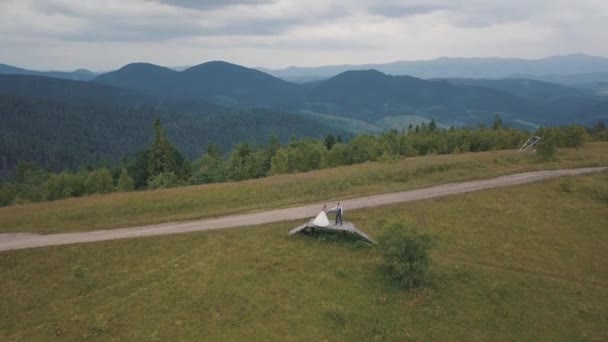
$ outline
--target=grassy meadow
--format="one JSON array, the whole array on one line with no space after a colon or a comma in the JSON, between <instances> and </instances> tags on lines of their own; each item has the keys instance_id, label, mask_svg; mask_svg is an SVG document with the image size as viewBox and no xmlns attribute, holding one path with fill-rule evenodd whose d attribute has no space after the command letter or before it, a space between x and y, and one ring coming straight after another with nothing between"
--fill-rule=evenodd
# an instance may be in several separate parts
<instances>
[{"instance_id":1,"label":"grassy meadow","mask_svg":"<svg viewBox=\"0 0 608 342\"><path fill-rule=\"evenodd\" d=\"M398 341L413 340L542 341L608 341L608 248L608 173L557 179L544 182L369 209L346 212L346 217L372 236L379 237L386 223L411 222L437 238L431 269L433 285L423 290L403 291L384 278L380 270L381 260L373 247L336 236L287 236L287 230L300 222L286 222L258 227L25 250L0 253L0 340L14 341L181 341ZM489 154L486 165L477 159L465 162L483 164L482 170L494 170L493 165L512 155ZM506 164L507 172L530 165ZM359 168L388 168L392 165L364 165ZM452 170L445 174L457 178L460 172ZM309 175L296 175L303 180ZM277 183L287 178L274 178Z\"/></svg>"},{"instance_id":2,"label":"grassy meadow","mask_svg":"<svg viewBox=\"0 0 608 342\"><path fill-rule=\"evenodd\" d=\"M190 220L291 206L319 201L332 201L366 195L412 189L442 183L493 177L506 174L535 170L608 165L608 143L593 143L580 150L562 149L557 160L548 162L539 161L534 154L511 151L501 151L418 157L390 161L361 164L296 174L275 176L241 182L182 187L170 189L101 195L0 208L0 233L15 232L29 232L48 233L107 229L184 220Z\"/></svg>"}]
</instances>

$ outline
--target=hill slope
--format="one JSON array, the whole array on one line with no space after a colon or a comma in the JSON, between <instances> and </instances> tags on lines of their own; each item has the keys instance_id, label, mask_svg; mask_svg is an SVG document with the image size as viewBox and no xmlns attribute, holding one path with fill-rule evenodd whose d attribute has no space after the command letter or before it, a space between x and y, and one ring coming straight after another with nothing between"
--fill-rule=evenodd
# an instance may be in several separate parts
<instances>
[{"instance_id":1,"label":"hill slope","mask_svg":"<svg viewBox=\"0 0 608 342\"><path fill-rule=\"evenodd\" d=\"M390 76L375 70L366 71L349 71L322 82L313 88L307 99L312 110L323 112L332 111L342 115L373 121L389 116L409 114L417 114L438 119L450 123L461 121L469 122L473 121L484 122L492 119L495 113L517 113L523 117L533 113L535 106L527 101L504 92L493 89L452 84L448 82L433 82L406 76Z\"/></svg>"},{"instance_id":2,"label":"hill slope","mask_svg":"<svg viewBox=\"0 0 608 342\"><path fill-rule=\"evenodd\" d=\"M82 81L76 81L33 75L0 75L0 94L6 95L46 99L57 101L66 101L74 103L93 103L107 105L132 105L151 104L156 102L153 98L127 89L114 87Z\"/></svg>"},{"instance_id":3,"label":"hill slope","mask_svg":"<svg viewBox=\"0 0 608 342\"><path fill-rule=\"evenodd\" d=\"M85 69L78 69L70 72L56 71L37 71L20 68L4 64L0 64L0 74L7 75L31 75L64 79L84 81L90 81L98 75L93 72Z\"/></svg>"},{"instance_id":4,"label":"hill slope","mask_svg":"<svg viewBox=\"0 0 608 342\"><path fill-rule=\"evenodd\" d=\"M114 106L91 103L78 103L30 98L8 95L0 95L0 117L2 121L0 128L0 177L7 174L19 160L33 160L56 171L67 168L74 169L89 165L98 165L104 161L116 162L149 146L153 138L152 121L158 116L165 127L169 138L187 158L198 158L206 149L208 144L216 144L224 151L231 150L237 143L246 142L258 144L266 143L273 134L285 143L292 137L322 137L330 133L347 134L309 116L266 110L247 110L231 111L177 110L160 106Z\"/></svg>"}]
</instances>

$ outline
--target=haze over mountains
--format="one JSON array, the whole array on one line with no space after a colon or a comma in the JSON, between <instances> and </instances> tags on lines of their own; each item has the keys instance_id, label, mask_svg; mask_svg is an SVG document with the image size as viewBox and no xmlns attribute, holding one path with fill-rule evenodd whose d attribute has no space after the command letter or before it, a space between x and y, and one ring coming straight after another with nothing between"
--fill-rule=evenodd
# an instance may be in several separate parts
<instances>
[{"instance_id":1,"label":"haze over mountains","mask_svg":"<svg viewBox=\"0 0 608 342\"><path fill-rule=\"evenodd\" d=\"M608 119L608 84L596 81L595 75L608 75L608 59L578 55L572 55L533 61L497 59L441 59L424 62L401 62L374 69L344 71L327 79L301 84L293 83L258 70L220 61L207 62L181 71L148 63L134 63L87 80L93 73L87 71L70 73L39 72L2 65L0 69L0 115L3 121L0 143L0 171L9 169L25 156L33 156L46 165L77 167L77 161L95 163L105 159L113 160L132 153L147 143L153 118L161 116L169 134L188 157L193 158L204 152L207 144L214 143L227 150L244 141L263 143L274 133L285 142L291 136L323 136L328 133L346 135L364 132L376 133L391 128L400 129L434 119L443 127L489 124L498 114L507 125L531 129L542 125L589 124ZM575 87L525 78L490 78L514 73L533 73L539 78L559 77L578 80ZM388 74L408 71L434 78L426 79L410 76ZM326 67L327 76L343 67ZM573 75L554 74L558 70L565 72L587 72ZM129 135L124 127L133 130Z\"/></svg>"},{"instance_id":2,"label":"haze over mountains","mask_svg":"<svg viewBox=\"0 0 608 342\"><path fill-rule=\"evenodd\" d=\"M566 75L587 74L589 80L594 78L590 75L597 73L608 72L608 58L589 56L582 54L570 54L572 55L553 56L536 60L508 58L455 58L443 57L431 60L411 61L399 61L381 64L341 65L334 65L314 67L292 67L281 69L272 69L258 68L263 71L280 78L296 80L303 79L319 79L328 78L349 70L363 70L374 69L390 75L406 75L425 79L432 78L507 78L511 77L524 78L550 77L557 75ZM597 75L604 80L607 75Z\"/></svg>"},{"instance_id":3,"label":"haze over mountains","mask_svg":"<svg viewBox=\"0 0 608 342\"><path fill-rule=\"evenodd\" d=\"M98 76L93 82L129 90L171 102L200 101L236 108L259 107L276 109L291 112L310 112L353 119L373 123L388 117L403 117L405 126L409 116L433 118L447 125L471 125L490 122L496 114L503 116L505 121L520 125L525 123L532 127L539 125L564 124L573 120L583 123L590 123L603 115L594 109L599 104L608 99L597 95L588 89L573 88L539 81L518 79L474 80L448 78L427 80L408 76L391 76L376 70L350 70L325 80L307 84L290 83L257 70L219 61L213 61L189 68L181 72L155 65L142 63L130 64L116 71ZM563 107L564 102L577 103L573 106Z\"/></svg>"}]
</instances>

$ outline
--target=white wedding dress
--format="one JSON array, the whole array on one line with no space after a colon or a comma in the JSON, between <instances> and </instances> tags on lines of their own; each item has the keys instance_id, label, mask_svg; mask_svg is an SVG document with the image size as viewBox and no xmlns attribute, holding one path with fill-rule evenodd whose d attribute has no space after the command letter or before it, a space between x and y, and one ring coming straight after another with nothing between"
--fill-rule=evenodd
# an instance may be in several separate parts
<instances>
[{"instance_id":1,"label":"white wedding dress","mask_svg":"<svg viewBox=\"0 0 608 342\"><path fill-rule=\"evenodd\" d=\"M312 223L316 226L323 227L325 227L329 226L329 221L327 216L325 212L323 211L321 211L315 218Z\"/></svg>"}]
</instances>

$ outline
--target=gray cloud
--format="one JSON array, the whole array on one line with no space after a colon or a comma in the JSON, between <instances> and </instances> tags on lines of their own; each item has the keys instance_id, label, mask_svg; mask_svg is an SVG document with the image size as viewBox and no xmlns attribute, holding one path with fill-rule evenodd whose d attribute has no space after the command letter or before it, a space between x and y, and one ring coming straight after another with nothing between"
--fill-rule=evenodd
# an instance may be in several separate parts
<instances>
[{"instance_id":1,"label":"gray cloud","mask_svg":"<svg viewBox=\"0 0 608 342\"><path fill-rule=\"evenodd\" d=\"M466 1L434 0L421 1L417 0L409 1L398 1L389 0L385 1L372 3L367 9L371 14L382 16L388 18L404 18L416 15L421 15L439 12L445 13L450 20L452 24L465 27L484 27L504 23L529 20L546 12L551 7L551 2L558 3L562 0L527 0L524 4L520 4L516 1L490 0L470 0Z\"/></svg>"},{"instance_id":2,"label":"gray cloud","mask_svg":"<svg viewBox=\"0 0 608 342\"><path fill-rule=\"evenodd\" d=\"M445 7L430 3L401 3L379 2L371 5L367 10L372 14L387 17L406 17L414 15L431 13L439 10L446 9Z\"/></svg>"},{"instance_id":3,"label":"gray cloud","mask_svg":"<svg viewBox=\"0 0 608 342\"><path fill-rule=\"evenodd\" d=\"M193 9L199 9L206 10L219 8L232 6L237 5L254 5L271 4L277 2L274 0L147 0L153 2L158 2L166 4L173 6L186 8Z\"/></svg>"},{"instance_id":4,"label":"gray cloud","mask_svg":"<svg viewBox=\"0 0 608 342\"><path fill-rule=\"evenodd\" d=\"M42 65L46 68L56 68L82 60L102 68L145 58L166 65L194 64L206 59L228 59L248 65L276 66L296 64L305 65L318 64L371 63L397 60L424 59L442 56L469 56L542 57L547 55L576 52L608 56L608 37L599 33L608 31L608 3L600 0L510 0L381 0L305 0L78 0L0 0L0 63Z\"/></svg>"}]
</instances>

